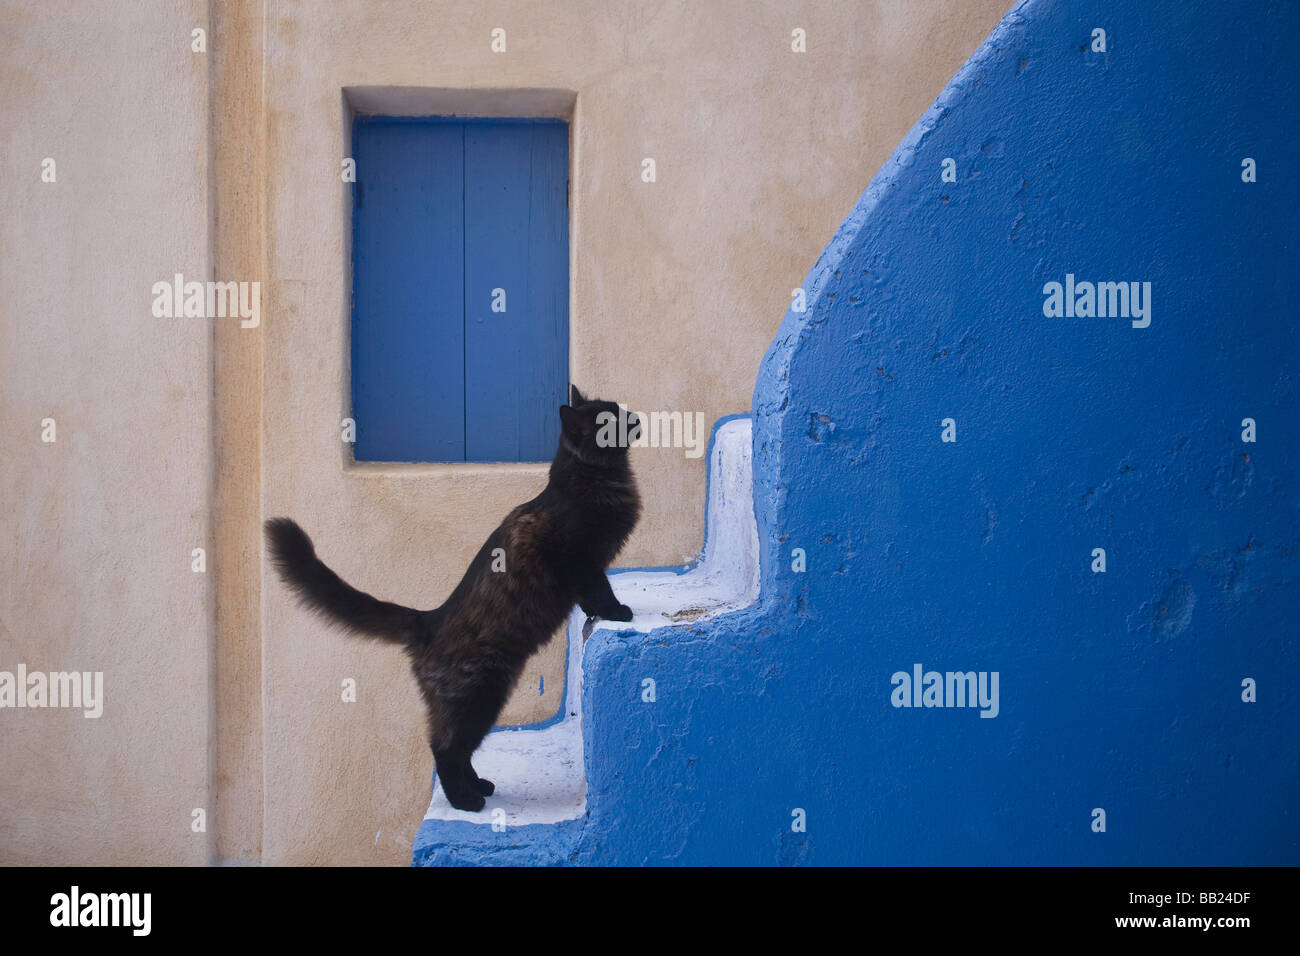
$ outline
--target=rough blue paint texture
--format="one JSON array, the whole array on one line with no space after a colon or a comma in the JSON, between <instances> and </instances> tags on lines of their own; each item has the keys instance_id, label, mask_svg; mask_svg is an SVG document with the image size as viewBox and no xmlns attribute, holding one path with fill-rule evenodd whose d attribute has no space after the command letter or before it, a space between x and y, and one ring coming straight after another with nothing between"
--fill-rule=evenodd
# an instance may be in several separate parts
<instances>
[{"instance_id":1,"label":"rough blue paint texture","mask_svg":"<svg viewBox=\"0 0 1300 956\"><path fill-rule=\"evenodd\" d=\"M1300 864L1295 624L1300 589L1296 279L1296 6L1175 2L1073 4L1041 1L1014 8L880 171L807 278L809 311L788 314L761 368L754 395L755 491L764 576L759 606L696 626L637 634L597 632L587 647L583 696L589 814L584 826L514 859L587 863L898 864ZM928 669L1000 672L1000 716L982 720L975 709L894 709L889 676L918 662ZM1083 281L1152 281L1152 325L1137 330L1124 318L1045 318L1043 285L1070 272ZM958 442L940 443L940 419L956 419ZM1260 441L1243 445L1240 422L1256 419ZM1257 160L1259 182L1242 183L1241 159ZM653 676L658 702L640 703L640 681ZM1107 549L1107 573L1089 571L1094 547ZM1108 53L1088 49L1094 27L1106 29ZM958 182L939 181L943 158L956 159ZM791 572L793 547L807 550L808 572ZM1244 677L1258 681L1258 703L1241 701ZM791 809L807 811L807 833L791 832ZM1106 833L1091 831L1093 808L1107 811Z\"/></svg>"}]
</instances>

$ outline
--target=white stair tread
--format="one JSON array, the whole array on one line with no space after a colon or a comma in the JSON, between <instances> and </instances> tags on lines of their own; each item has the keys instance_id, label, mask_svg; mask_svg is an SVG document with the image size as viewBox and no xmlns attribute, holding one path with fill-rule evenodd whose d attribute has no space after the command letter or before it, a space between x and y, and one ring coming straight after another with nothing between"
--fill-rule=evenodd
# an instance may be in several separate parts
<instances>
[{"instance_id":1,"label":"white stair tread","mask_svg":"<svg viewBox=\"0 0 1300 956\"><path fill-rule=\"evenodd\" d=\"M449 805L440 785L435 788L425 819L456 820L486 824L499 821L511 826L555 823L581 816L585 809L586 784L583 763L581 733L577 719L567 719L548 727L535 730L503 730L491 733L473 757L476 772L495 783L498 791L486 799L484 810L476 813L458 810ZM505 811L505 819L493 812L499 808Z\"/></svg>"}]
</instances>

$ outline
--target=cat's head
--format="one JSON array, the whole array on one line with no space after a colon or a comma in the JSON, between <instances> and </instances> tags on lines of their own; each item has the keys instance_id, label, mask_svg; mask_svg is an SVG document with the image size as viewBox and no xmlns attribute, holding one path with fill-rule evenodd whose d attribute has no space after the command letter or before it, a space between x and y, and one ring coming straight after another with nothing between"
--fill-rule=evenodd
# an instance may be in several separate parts
<instances>
[{"instance_id":1,"label":"cat's head","mask_svg":"<svg viewBox=\"0 0 1300 956\"><path fill-rule=\"evenodd\" d=\"M639 437L642 425L636 413L621 408L617 403L584 397L576 386L571 386L570 404L561 406L559 410L564 440L580 459L595 464L612 464L626 459L629 445Z\"/></svg>"}]
</instances>

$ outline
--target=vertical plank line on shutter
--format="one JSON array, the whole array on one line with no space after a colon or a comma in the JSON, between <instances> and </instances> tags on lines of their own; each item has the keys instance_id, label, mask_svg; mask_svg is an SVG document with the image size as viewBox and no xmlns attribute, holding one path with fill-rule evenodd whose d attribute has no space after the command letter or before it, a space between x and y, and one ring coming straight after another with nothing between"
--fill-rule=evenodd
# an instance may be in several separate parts
<instances>
[{"instance_id":1,"label":"vertical plank line on shutter","mask_svg":"<svg viewBox=\"0 0 1300 956\"><path fill-rule=\"evenodd\" d=\"M531 254L533 249L532 216L533 207L535 150L539 126L534 125L527 127L529 147L528 166L527 212L525 234L528 238L525 247L525 266L524 273L526 300L530 303L529 319L535 324L540 310L535 303L537 290L533 287ZM515 460L523 460L523 450L525 443L525 430L533 432L536 411L531 402L524 404L529 390L524 388L515 394L515 417L519 424L515 433ZM533 361L525 380L530 383L539 373L540 361ZM519 349L519 338L515 337L516 349ZM516 366L522 369L524 362L517 362Z\"/></svg>"},{"instance_id":2,"label":"vertical plank line on shutter","mask_svg":"<svg viewBox=\"0 0 1300 956\"><path fill-rule=\"evenodd\" d=\"M469 247L466 217L468 165L467 149L468 135L468 124L461 123L462 147L462 229L461 233L462 251L462 387L463 399L462 404L463 460L469 461L468 422L469 391L468 366L469 336L468 313L470 307L466 276L468 263Z\"/></svg>"}]
</instances>

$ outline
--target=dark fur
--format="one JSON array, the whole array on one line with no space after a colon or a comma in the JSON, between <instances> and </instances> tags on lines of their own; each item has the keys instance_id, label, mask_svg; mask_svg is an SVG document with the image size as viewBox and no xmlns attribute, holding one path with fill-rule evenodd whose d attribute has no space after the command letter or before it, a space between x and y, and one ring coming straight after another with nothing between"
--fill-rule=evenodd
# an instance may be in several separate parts
<instances>
[{"instance_id":1,"label":"dark fur","mask_svg":"<svg viewBox=\"0 0 1300 956\"><path fill-rule=\"evenodd\" d=\"M310 538L292 519L268 519L265 528L270 556L282 580L299 595L306 606L355 633L400 644L406 648L428 711L430 745L447 800L458 809L480 811L495 785L476 776L470 758L497 719L528 658L552 637L576 603L590 616L628 622L633 613L615 597L604 573L633 530L641 509L626 447L601 447L597 441L599 412L621 413L614 403L587 400L573 387L570 406L561 407L562 434L546 487L536 498L514 509L483 544L457 587L440 607L425 612L381 601L348 585L317 558ZM504 549L506 571L492 572L493 550ZM639 423L631 415L627 427L633 438Z\"/></svg>"}]
</instances>

